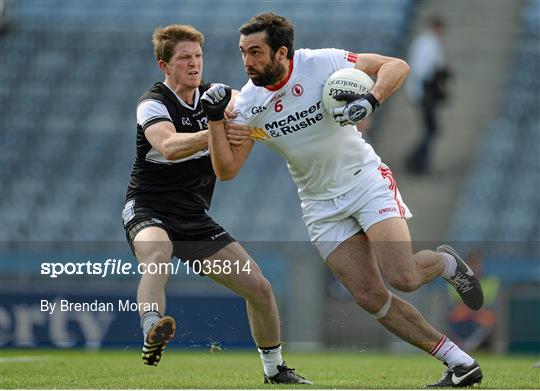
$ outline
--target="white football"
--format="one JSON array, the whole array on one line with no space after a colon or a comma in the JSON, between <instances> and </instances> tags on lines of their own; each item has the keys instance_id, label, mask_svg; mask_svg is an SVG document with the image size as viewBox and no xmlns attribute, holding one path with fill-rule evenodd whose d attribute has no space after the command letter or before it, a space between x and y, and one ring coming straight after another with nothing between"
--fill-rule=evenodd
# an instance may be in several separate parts
<instances>
[{"instance_id":1,"label":"white football","mask_svg":"<svg viewBox=\"0 0 540 391\"><path fill-rule=\"evenodd\" d=\"M364 72L354 68L343 68L330 75L325 84L323 89L322 100L324 106L327 111L331 113L333 108L344 106L345 102L334 99L339 93L346 92L350 92L360 94L366 94L370 92L375 82Z\"/></svg>"}]
</instances>

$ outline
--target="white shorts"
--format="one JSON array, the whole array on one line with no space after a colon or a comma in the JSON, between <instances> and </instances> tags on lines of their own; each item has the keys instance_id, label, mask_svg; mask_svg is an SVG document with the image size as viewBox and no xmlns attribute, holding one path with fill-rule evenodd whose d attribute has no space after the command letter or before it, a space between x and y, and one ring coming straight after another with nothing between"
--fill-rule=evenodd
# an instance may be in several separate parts
<instances>
[{"instance_id":1,"label":"white shorts","mask_svg":"<svg viewBox=\"0 0 540 391\"><path fill-rule=\"evenodd\" d=\"M363 230L365 232L373 225L388 218L397 217L408 219L413 216L401 197L391 171L386 165L382 164L377 168L366 168L360 173L362 177L359 184L344 194L328 200L302 200L301 204L304 221L307 227L310 238L324 260L336 249L339 244Z\"/></svg>"}]
</instances>

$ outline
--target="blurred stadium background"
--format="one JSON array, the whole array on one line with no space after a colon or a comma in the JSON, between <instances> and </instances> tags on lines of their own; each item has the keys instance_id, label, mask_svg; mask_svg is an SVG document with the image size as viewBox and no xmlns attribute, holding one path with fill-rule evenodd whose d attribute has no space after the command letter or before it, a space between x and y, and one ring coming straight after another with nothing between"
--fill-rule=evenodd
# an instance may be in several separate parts
<instances>
[{"instance_id":1,"label":"blurred stadium background","mask_svg":"<svg viewBox=\"0 0 540 391\"><path fill-rule=\"evenodd\" d=\"M257 12L272 11L290 18L296 26L296 47L332 47L404 57L411 37L419 31L427 15L444 16L448 26L446 45L449 63L455 73L450 104L444 110L444 131L437 141L433 173L420 177L407 174L403 164L405 154L420 133L414 110L401 91L377 113L367 137L397 177L401 192L416 218L409 222L416 248L433 248L442 241L451 241L481 264L487 288L486 313L479 319L458 308L443 283L434 283L407 296L433 323L471 348L481 347L490 352L540 352L540 29L540 2L536 0L502 1L298 1L294 2L85 0L0 0L2 29L0 35L1 163L1 208L0 347L137 345L141 340L137 315L76 313L51 316L39 311L39 299L135 298L136 281L130 278L60 278L54 281L40 275L39 262L118 258L134 261L125 242L120 215L135 149L135 108L138 97L155 81L163 79L152 56L151 33L156 26L177 23L192 24L206 35L204 80L225 82L239 89L246 81L237 47L239 25ZM285 340L291 349L347 348L394 351L409 350L357 308L342 286L331 277L309 243L301 217L296 189L280 156L258 145L237 180L218 184L210 214L247 247L273 285L280 306ZM204 347L219 341L225 347L252 347L242 301L207 280L182 274L170 279L168 309L181 325L173 346Z\"/></svg>"}]
</instances>

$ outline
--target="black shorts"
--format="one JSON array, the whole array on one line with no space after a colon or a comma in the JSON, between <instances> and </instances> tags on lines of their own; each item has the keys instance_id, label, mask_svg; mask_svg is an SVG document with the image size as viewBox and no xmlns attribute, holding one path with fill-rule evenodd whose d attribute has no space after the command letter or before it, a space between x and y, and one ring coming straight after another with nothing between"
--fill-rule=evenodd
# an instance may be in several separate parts
<instances>
[{"instance_id":1,"label":"black shorts","mask_svg":"<svg viewBox=\"0 0 540 391\"><path fill-rule=\"evenodd\" d=\"M230 243L235 242L234 238L230 236L228 232L203 211L199 213L177 213L173 214L156 211L148 207L136 205L135 200L129 200L126 204L122 213L123 222L127 240L135 256L133 241L138 232L145 228L152 226L160 227L166 231L173 245L173 255L185 263L195 260L203 260L219 251Z\"/></svg>"}]
</instances>

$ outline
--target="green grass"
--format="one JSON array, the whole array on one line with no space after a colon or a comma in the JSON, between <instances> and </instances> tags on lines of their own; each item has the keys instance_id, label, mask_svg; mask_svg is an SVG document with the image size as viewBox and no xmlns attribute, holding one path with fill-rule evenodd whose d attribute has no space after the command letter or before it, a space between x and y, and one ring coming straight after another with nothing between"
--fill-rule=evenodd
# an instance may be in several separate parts
<instances>
[{"instance_id":1,"label":"green grass","mask_svg":"<svg viewBox=\"0 0 540 391\"><path fill-rule=\"evenodd\" d=\"M175 350L167 351L158 367L143 366L139 351L134 350L89 352L77 350L5 350L1 351L0 374L0 388L46 388L83 389L138 388L157 389L202 388L213 389L236 388L285 388L278 386L263 386L262 381L262 369L257 352L224 351L213 353L197 351ZM285 352L285 359L302 374L314 381L316 385L308 388L353 388L358 389L381 388L421 388L427 383L439 378L443 366L437 361L423 354L410 355L336 352L318 353L295 353ZM511 389L540 389L540 369L531 367L540 357L530 356L492 356L482 355L477 357L484 371L484 380L480 388Z\"/></svg>"}]
</instances>

